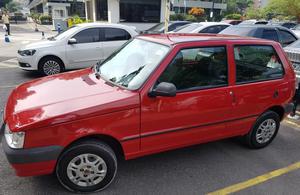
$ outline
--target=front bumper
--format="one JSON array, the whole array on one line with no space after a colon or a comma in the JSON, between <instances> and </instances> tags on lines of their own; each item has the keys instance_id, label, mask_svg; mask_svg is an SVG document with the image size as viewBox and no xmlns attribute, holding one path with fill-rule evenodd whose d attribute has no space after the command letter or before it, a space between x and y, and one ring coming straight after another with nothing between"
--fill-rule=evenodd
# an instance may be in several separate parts
<instances>
[{"instance_id":1,"label":"front bumper","mask_svg":"<svg viewBox=\"0 0 300 195\"><path fill-rule=\"evenodd\" d=\"M19 67L24 70L36 70L38 69L36 60L36 56L35 55L33 56L22 56L18 54L17 56L18 64L19 62Z\"/></svg>"},{"instance_id":2,"label":"front bumper","mask_svg":"<svg viewBox=\"0 0 300 195\"><path fill-rule=\"evenodd\" d=\"M59 156L63 149L63 146L51 146L34 148L26 149L13 149L9 147L7 143L5 138L3 136L2 141L3 149L9 162L15 170L18 176L32 176L52 173L55 167L56 162Z\"/></svg>"}]
</instances>

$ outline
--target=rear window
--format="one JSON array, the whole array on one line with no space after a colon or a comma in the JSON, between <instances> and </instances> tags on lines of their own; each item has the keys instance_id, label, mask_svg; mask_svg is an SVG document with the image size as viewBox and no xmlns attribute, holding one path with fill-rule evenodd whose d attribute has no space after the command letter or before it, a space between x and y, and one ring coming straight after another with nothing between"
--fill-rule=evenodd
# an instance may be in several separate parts
<instances>
[{"instance_id":1,"label":"rear window","mask_svg":"<svg viewBox=\"0 0 300 195\"><path fill-rule=\"evenodd\" d=\"M246 83L259 81L266 80L271 80L275 79L282 78L284 74L283 66L276 52L272 46L250 45L242 45L234 47L234 52L236 67L236 83Z\"/></svg>"},{"instance_id":2,"label":"rear window","mask_svg":"<svg viewBox=\"0 0 300 195\"><path fill-rule=\"evenodd\" d=\"M256 29L257 28L247 27L242 27L238 25L236 26L232 26L225 29L218 34L222 34L235 35L244 36L252 36L254 32Z\"/></svg>"}]
</instances>

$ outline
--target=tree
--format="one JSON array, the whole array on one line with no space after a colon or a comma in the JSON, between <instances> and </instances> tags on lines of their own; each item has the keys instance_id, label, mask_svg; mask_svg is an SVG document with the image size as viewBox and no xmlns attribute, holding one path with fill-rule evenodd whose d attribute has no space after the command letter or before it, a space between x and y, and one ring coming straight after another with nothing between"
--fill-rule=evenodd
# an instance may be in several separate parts
<instances>
[{"instance_id":1,"label":"tree","mask_svg":"<svg viewBox=\"0 0 300 195\"><path fill-rule=\"evenodd\" d=\"M191 15L196 16L194 17L199 17L203 15L205 12L203 8L195 7L194 7L190 9L188 13Z\"/></svg>"},{"instance_id":2,"label":"tree","mask_svg":"<svg viewBox=\"0 0 300 195\"><path fill-rule=\"evenodd\" d=\"M253 0L227 0L227 9L225 13L226 15L236 13L242 14L242 15L244 14L246 9L252 5L253 5Z\"/></svg>"},{"instance_id":3,"label":"tree","mask_svg":"<svg viewBox=\"0 0 300 195\"><path fill-rule=\"evenodd\" d=\"M20 3L12 1L8 2L5 6L5 8L10 12L16 12L20 10L21 8L21 7Z\"/></svg>"},{"instance_id":4,"label":"tree","mask_svg":"<svg viewBox=\"0 0 300 195\"><path fill-rule=\"evenodd\" d=\"M295 17L300 23L300 1L298 0L271 0L268 5L266 9L270 12L268 13L272 13L278 16L289 17Z\"/></svg>"}]
</instances>

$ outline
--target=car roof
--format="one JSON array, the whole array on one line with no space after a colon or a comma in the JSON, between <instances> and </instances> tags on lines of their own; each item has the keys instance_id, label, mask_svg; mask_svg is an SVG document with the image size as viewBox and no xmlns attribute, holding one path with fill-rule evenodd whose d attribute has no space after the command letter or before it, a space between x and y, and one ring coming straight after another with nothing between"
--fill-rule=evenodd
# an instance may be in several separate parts
<instances>
[{"instance_id":1,"label":"car roof","mask_svg":"<svg viewBox=\"0 0 300 195\"><path fill-rule=\"evenodd\" d=\"M92 23L84 23L78 24L75 26L84 27L104 27L102 26L107 27L119 27L126 28L130 27L125 25L119 24L110 23L98 22L94 22Z\"/></svg>"},{"instance_id":2,"label":"car roof","mask_svg":"<svg viewBox=\"0 0 300 195\"><path fill-rule=\"evenodd\" d=\"M286 30L290 30L280 25L275 24L273 25L257 24L240 24L238 25L232 26L232 28L242 28L240 27L245 28L269 28L271 29L278 28Z\"/></svg>"},{"instance_id":3,"label":"car roof","mask_svg":"<svg viewBox=\"0 0 300 195\"><path fill-rule=\"evenodd\" d=\"M204 34L206 33L199 34L174 33L170 34L153 34L139 35L138 38L146 40L153 42L155 42L166 45L173 45L181 43L185 43L199 41L217 41L236 40L252 40L256 42L265 43L271 43L275 42L273 41L262 39L251 37L246 37L231 35L211 34Z\"/></svg>"}]
</instances>

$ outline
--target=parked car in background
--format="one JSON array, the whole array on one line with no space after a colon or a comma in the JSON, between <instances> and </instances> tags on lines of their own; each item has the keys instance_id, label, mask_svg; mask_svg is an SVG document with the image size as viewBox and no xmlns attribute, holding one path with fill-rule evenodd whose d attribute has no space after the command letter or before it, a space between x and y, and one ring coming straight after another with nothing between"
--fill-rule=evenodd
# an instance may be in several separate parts
<instances>
[{"instance_id":1,"label":"parked car in background","mask_svg":"<svg viewBox=\"0 0 300 195\"><path fill-rule=\"evenodd\" d=\"M298 40L298 37L290 30L286 28L281 26L265 25L238 25L234 26L231 26L227 28L220 32L220 34L235 35L242 36L246 36L259 38L272 40L280 43L284 47Z\"/></svg>"},{"instance_id":2,"label":"parked car in background","mask_svg":"<svg viewBox=\"0 0 300 195\"><path fill-rule=\"evenodd\" d=\"M297 83L300 83L300 40L299 40L284 48L284 50L286 53L292 64L296 74L297 79Z\"/></svg>"},{"instance_id":3,"label":"parked car in background","mask_svg":"<svg viewBox=\"0 0 300 195\"><path fill-rule=\"evenodd\" d=\"M295 74L279 43L273 41L250 38L208 34L200 35L167 34L161 35L138 36L108 58L100 65L92 68L60 74L34 80L16 87L9 96L4 113L4 123L1 130L5 132L2 144L7 158L18 176L31 176L55 173L59 181L65 188L74 192L92 192L102 190L112 183L117 173L118 159L130 159L178 148L236 136L243 137L249 147L257 149L265 147L271 143L278 133L280 123L293 107L291 101L295 92ZM182 168L177 173L182 173Z\"/></svg>"},{"instance_id":4,"label":"parked car in background","mask_svg":"<svg viewBox=\"0 0 300 195\"><path fill-rule=\"evenodd\" d=\"M269 24L274 25L279 25L284 27L290 29L294 28L297 24L296 22L272 22Z\"/></svg>"},{"instance_id":5,"label":"parked car in background","mask_svg":"<svg viewBox=\"0 0 300 195\"><path fill-rule=\"evenodd\" d=\"M300 39L300 24L297 25L291 29Z\"/></svg>"},{"instance_id":6,"label":"parked car in background","mask_svg":"<svg viewBox=\"0 0 300 195\"><path fill-rule=\"evenodd\" d=\"M166 23L162 22L152 27L147 30L140 32L143 34L157 34L164 33L165 24ZM192 23L188 21L170 21L168 27L168 32L173 31L178 28L185 25Z\"/></svg>"},{"instance_id":7,"label":"parked car in background","mask_svg":"<svg viewBox=\"0 0 300 195\"><path fill-rule=\"evenodd\" d=\"M226 23L233 25L237 25L241 23L243 21L241 20L222 20L224 21L220 21Z\"/></svg>"},{"instance_id":8,"label":"parked car in background","mask_svg":"<svg viewBox=\"0 0 300 195\"><path fill-rule=\"evenodd\" d=\"M130 39L139 34L132 28L124 25L118 24L94 23L86 23L77 25L62 33L45 41L36 42L25 46L18 50L17 58L18 58L20 68L24 70L36 70L45 75L50 75L60 73L67 69L75 69L89 67L106 58Z\"/></svg>"},{"instance_id":9,"label":"parked car in background","mask_svg":"<svg viewBox=\"0 0 300 195\"><path fill-rule=\"evenodd\" d=\"M216 34L228 27L231 26L230 24L221 22L202 22L198 23L193 23L182 26L170 32L179 33L211 33Z\"/></svg>"},{"instance_id":10,"label":"parked car in background","mask_svg":"<svg viewBox=\"0 0 300 195\"><path fill-rule=\"evenodd\" d=\"M238 24L240 25L244 25L259 24L267 24L270 22L263 20L258 20L260 21L253 19L249 20L245 20Z\"/></svg>"}]
</instances>

